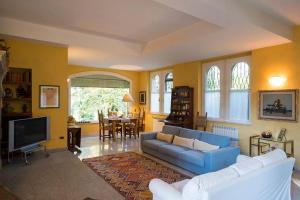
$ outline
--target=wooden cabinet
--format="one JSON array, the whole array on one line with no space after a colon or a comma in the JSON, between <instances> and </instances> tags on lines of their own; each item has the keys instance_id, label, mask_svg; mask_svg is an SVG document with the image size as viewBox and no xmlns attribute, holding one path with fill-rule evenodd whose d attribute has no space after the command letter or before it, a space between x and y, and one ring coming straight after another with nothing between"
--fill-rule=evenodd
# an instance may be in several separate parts
<instances>
[{"instance_id":1,"label":"wooden cabinet","mask_svg":"<svg viewBox=\"0 0 300 200\"><path fill-rule=\"evenodd\" d=\"M169 115L164 122L165 122L166 125L170 125L183 127L188 128L193 128L193 88L186 86L179 86L172 89L171 104L171 111Z\"/></svg>"},{"instance_id":2,"label":"wooden cabinet","mask_svg":"<svg viewBox=\"0 0 300 200\"><path fill-rule=\"evenodd\" d=\"M67 134L68 138L67 139L67 143L68 149L72 152L76 151L76 152L80 153L81 152L79 148L81 144L81 127L79 126L69 126L67 130L68 131Z\"/></svg>"}]
</instances>

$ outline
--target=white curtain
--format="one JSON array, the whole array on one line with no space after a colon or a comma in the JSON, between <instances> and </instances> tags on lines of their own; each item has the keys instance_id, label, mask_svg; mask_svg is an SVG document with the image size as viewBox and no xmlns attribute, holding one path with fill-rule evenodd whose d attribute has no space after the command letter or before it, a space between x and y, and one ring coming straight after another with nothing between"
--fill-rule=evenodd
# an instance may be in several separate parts
<instances>
[{"instance_id":1,"label":"white curtain","mask_svg":"<svg viewBox=\"0 0 300 200\"><path fill-rule=\"evenodd\" d=\"M210 118L219 118L220 116L220 91L206 91L205 94L205 110Z\"/></svg>"},{"instance_id":2,"label":"white curtain","mask_svg":"<svg viewBox=\"0 0 300 200\"><path fill-rule=\"evenodd\" d=\"M164 113L170 113L171 107L171 93L166 93L168 92L164 93Z\"/></svg>"},{"instance_id":3,"label":"white curtain","mask_svg":"<svg viewBox=\"0 0 300 200\"><path fill-rule=\"evenodd\" d=\"M230 91L230 103L229 118L230 120L239 121L248 121L249 119L249 91L247 90L243 90L239 91Z\"/></svg>"},{"instance_id":4,"label":"white curtain","mask_svg":"<svg viewBox=\"0 0 300 200\"><path fill-rule=\"evenodd\" d=\"M160 106L159 99L159 93L151 93L151 112L158 113L159 111L159 104Z\"/></svg>"}]
</instances>

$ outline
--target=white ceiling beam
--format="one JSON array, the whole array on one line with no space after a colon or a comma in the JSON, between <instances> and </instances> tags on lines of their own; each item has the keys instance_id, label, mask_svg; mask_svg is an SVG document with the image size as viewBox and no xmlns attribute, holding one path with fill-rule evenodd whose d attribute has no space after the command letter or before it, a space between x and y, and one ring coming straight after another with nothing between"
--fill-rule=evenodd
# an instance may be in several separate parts
<instances>
[{"instance_id":1,"label":"white ceiling beam","mask_svg":"<svg viewBox=\"0 0 300 200\"><path fill-rule=\"evenodd\" d=\"M247 0L227 0L225 1L217 0L159 0L153 0L155 1L177 10L217 25L225 28L235 26L238 28L240 24L244 24L246 23L254 25L285 38L291 40L292 38L292 31L293 25L275 16L272 16L259 8L259 7Z\"/></svg>"},{"instance_id":2,"label":"white ceiling beam","mask_svg":"<svg viewBox=\"0 0 300 200\"><path fill-rule=\"evenodd\" d=\"M115 55L121 55L138 56L142 54L143 45L132 42L128 42L110 38L89 34L57 28L27 22L8 18L0 17L1 34L13 36L23 38L48 42L58 44L63 44L67 46L79 46L85 48L102 52L106 55L112 54Z\"/></svg>"}]
</instances>

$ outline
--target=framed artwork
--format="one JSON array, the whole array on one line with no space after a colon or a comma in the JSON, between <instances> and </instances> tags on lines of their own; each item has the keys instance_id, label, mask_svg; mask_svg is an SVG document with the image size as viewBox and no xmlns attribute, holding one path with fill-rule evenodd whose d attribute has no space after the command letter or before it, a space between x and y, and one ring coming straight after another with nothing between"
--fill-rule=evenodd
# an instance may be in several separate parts
<instances>
[{"instance_id":1,"label":"framed artwork","mask_svg":"<svg viewBox=\"0 0 300 200\"><path fill-rule=\"evenodd\" d=\"M290 89L292 90L273 90L259 91L259 119L283 120L294 121L296 122L298 117L298 102L298 90L294 90Z\"/></svg>"},{"instance_id":2,"label":"framed artwork","mask_svg":"<svg viewBox=\"0 0 300 200\"><path fill-rule=\"evenodd\" d=\"M146 104L146 91L140 91L139 94L139 104Z\"/></svg>"},{"instance_id":3,"label":"framed artwork","mask_svg":"<svg viewBox=\"0 0 300 200\"><path fill-rule=\"evenodd\" d=\"M40 108L59 108L60 106L60 88L59 86L49 85L41 85L39 86L40 94L40 98L39 102L40 104Z\"/></svg>"},{"instance_id":4,"label":"framed artwork","mask_svg":"<svg viewBox=\"0 0 300 200\"><path fill-rule=\"evenodd\" d=\"M286 141L286 129L284 128L282 128L278 136L277 140L280 141Z\"/></svg>"}]
</instances>

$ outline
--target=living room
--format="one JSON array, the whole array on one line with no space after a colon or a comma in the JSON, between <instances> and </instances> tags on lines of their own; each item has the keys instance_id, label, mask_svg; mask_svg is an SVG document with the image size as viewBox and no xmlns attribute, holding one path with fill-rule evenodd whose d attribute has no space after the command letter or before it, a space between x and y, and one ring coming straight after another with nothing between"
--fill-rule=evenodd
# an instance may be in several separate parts
<instances>
[{"instance_id":1,"label":"living room","mask_svg":"<svg viewBox=\"0 0 300 200\"><path fill-rule=\"evenodd\" d=\"M300 16L298 12L300 5L298 1L243 1L200 1L192 0L184 3L175 0L139 1L133 0L123 1L93 1L89 4L78 1L72 2L65 0L60 3L48 1L43 2L35 1L23 2L3 0L0 6L0 21L1 47L8 55L8 68L31 69L31 102L27 109L31 109L31 117L46 116L50 119L50 139L45 143L50 155L49 162L37 153L32 155L30 166L23 166L22 156L16 155L10 164L3 163L3 167L0 171L0 183L21 199L37 199L47 193L46 184L53 189L53 194L44 197L44 199L128 199L113 185L93 171L80 160L106 155L110 156L119 153L136 151L165 167L176 170L181 176L195 176L195 171L188 170L171 162L141 151L140 140L148 133L161 129L171 107L171 93L165 90L166 74L172 73L172 88L183 86L193 87L193 124L195 125L198 111L202 117L208 112L207 132L212 132L215 126L234 128L238 133L238 145L241 155L250 156L250 137L269 131L276 139L281 130L285 129L286 141L293 141L293 152L288 151L295 159L293 180L290 184L292 199L299 198L300 142L298 114L298 91L300 84L298 77L300 60ZM118 97L124 109L122 115L144 111L144 129L137 138L99 140L99 123L86 121L76 117L72 110L72 79L90 75L118 77L131 83L127 87L133 102L122 102L122 98ZM295 92L290 95L294 97L291 117L281 118L275 115L270 118L261 108L264 104L262 98L269 92ZM240 96L236 102L231 100L231 77L229 67L238 63L246 63L248 68L242 90L246 96ZM81 154L72 155L66 150L68 145L67 124L69 115L74 115L81 130ZM58 86L59 90L58 100L59 106L51 108L41 108L41 86ZM51 162L52 171L45 174L37 170L37 175L32 174L31 182L40 176L41 180L35 185L41 185L30 191L21 181L29 177L21 173L34 173L34 169ZM214 71L213 79L214 85L213 93L219 95L218 99L208 98L209 92L207 74L212 66L217 66L220 70ZM148 186L143 194L146 200L151 193ZM88 186L73 186L83 180ZM79 179L74 178L80 171L85 178ZM97 120L97 109L93 109L94 120ZM231 115L231 110L235 107L238 114ZM275 143L270 146L281 147L282 143ZM153 86L156 75L160 80ZM145 95L142 103L140 98L141 92ZM177 179L172 179L169 183L177 182ZM58 182L62 179L71 180L64 182ZM64 193L74 193L70 197ZM252 148L254 156L258 153ZM70 188L66 188L65 184L70 184ZM5 177L4 172L11 175ZM230 166L227 164L219 169ZM103 107L105 114L107 108ZM70 169L73 164L75 169Z\"/></svg>"}]
</instances>

